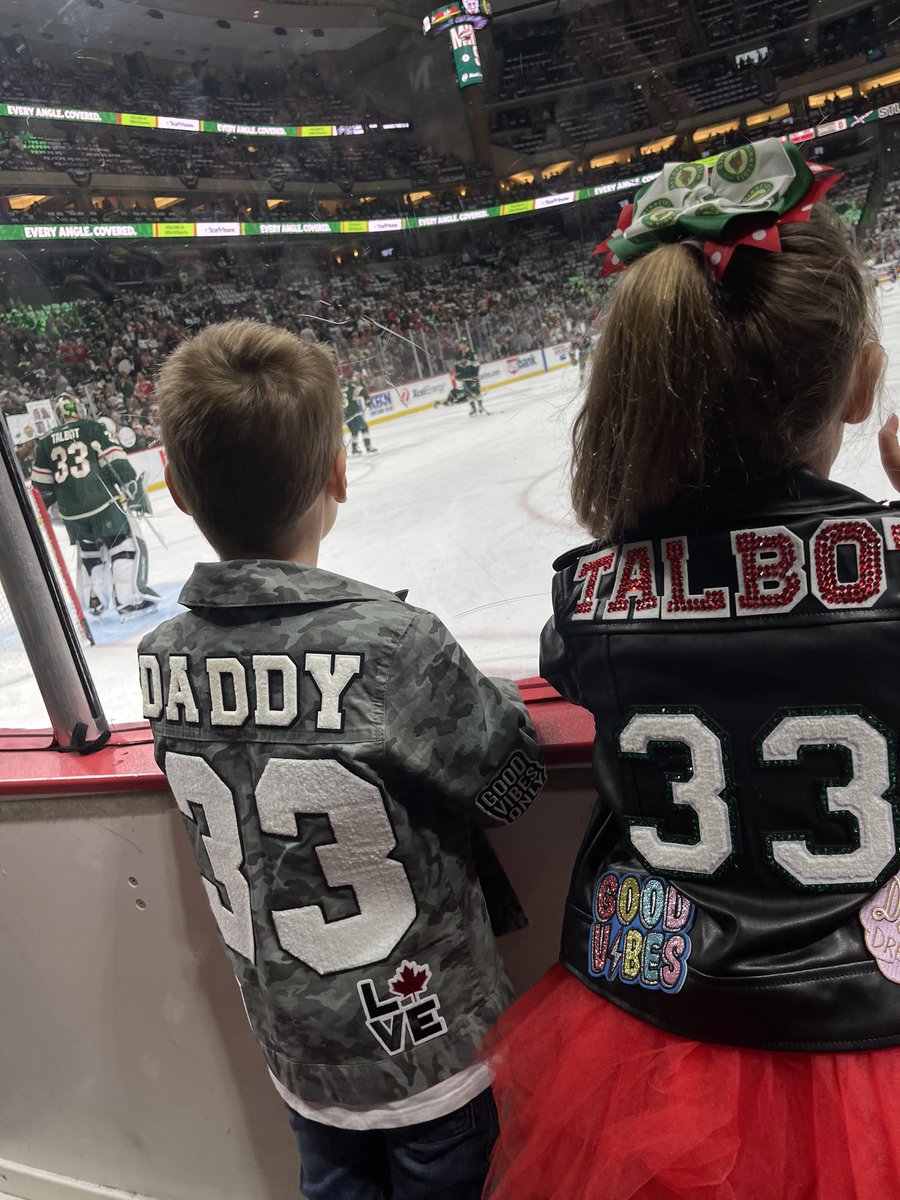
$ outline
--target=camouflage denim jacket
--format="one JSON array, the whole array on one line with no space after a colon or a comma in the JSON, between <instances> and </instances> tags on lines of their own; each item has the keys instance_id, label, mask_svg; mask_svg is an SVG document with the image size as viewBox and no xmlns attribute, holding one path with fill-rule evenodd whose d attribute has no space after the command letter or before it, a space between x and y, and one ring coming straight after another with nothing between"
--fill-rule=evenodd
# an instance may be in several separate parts
<instances>
[{"instance_id":1,"label":"camouflage denim jacket","mask_svg":"<svg viewBox=\"0 0 900 1200\"><path fill-rule=\"evenodd\" d=\"M312 567L277 561L252 560L198 565L179 598L190 611L163 624L140 642L139 661L145 714L152 724L157 756L183 815L227 954L239 981L250 1021L273 1075L289 1091L307 1101L372 1107L412 1095L469 1066L481 1038L513 997L496 949L473 859L473 831L509 822L525 811L543 784L544 768L529 717L513 683L482 676L435 615L409 606L392 594Z\"/></svg>"}]
</instances>

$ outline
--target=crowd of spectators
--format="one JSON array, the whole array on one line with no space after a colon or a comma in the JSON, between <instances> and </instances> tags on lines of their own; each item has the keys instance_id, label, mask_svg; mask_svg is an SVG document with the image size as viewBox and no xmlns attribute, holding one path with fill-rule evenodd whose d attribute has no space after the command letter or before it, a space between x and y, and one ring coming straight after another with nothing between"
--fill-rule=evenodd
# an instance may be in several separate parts
<instances>
[{"instance_id":1,"label":"crowd of spectators","mask_svg":"<svg viewBox=\"0 0 900 1200\"><path fill-rule=\"evenodd\" d=\"M813 27L797 25L810 16L808 0L699 0L692 12L677 0L624 0L615 4L586 6L567 16L519 23L495 22L490 34L500 66L489 74L488 105L494 141L524 154L572 148L773 95L779 79L803 69L870 51L900 38L900 24L881 26L870 8ZM11 120L0 129L0 170L48 169L79 173L148 174L186 179L217 177L283 182L409 180L413 187L467 180L473 172L461 159L424 148L415 137L359 137L338 141L259 139L165 135L155 131L43 124L28 127ZM178 64L170 78L137 78L76 58L66 64L5 60L0 66L0 95L4 100L268 124L364 123L385 118L347 74L346 86L332 86L303 65L271 74L231 71L206 64ZM746 56L724 50L759 34L760 47Z\"/></svg>"},{"instance_id":2,"label":"crowd of spectators","mask_svg":"<svg viewBox=\"0 0 900 1200\"><path fill-rule=\"evenodd\" d=\"M572 336L594 319L600 282L590 245L575 244L536 227L508 248L486 237L484 247L436 262L361 267L339 273L302 257L280 265L278 271L260 261L256 267L208 260L172 280L121 289L112 297L33 305L12 302L0 307L0 411L7 415L25 413L27 405L71 386L85 399L92 412L134 432L128 446L149 446L157 437L153 379L163 358L185 334L206 324L236 317L255 318L302 333L305 328L333 346L340 365L359 368L371 390L450 369L460 337L468 339L481 359L499 358Z\"/></svg>"},{"instance_id":3,"label":"crowd of spectators","mask_svg":"<svg viewBox=\"0 0 900 1200\"><path fill-rule=\"evenodd\" d=\"M71 386L84 397L91 411L129 430L128 447L150 446L157 438L153 380L162 359L186 334L208 323L240 316L280 324L300 334L306 329L333 346L339 365L359 368L370 391L449 369L460 339L468 340L482 360L501 358L578 336L596 317L603 284L591 253L599 232L613 225L618 200L591 201L591 241L576 241L563 235L561 222L535 218L517 225L515 238L504 239L486 226L476 248L433 259L408 259L393 263L349 260L343 269L297 245L269 258L244 254L235 262L227 249L202 249L179 259L179 269L151 282L136 259L100 288L89 284L81 299L68 299L63 285L43 303L10 302L0 307L0 411L7 415L27 412L27 405ZM883 206L862 244L870 262L900 261L900 177L888 181ZM863 211L872 181L872 160L852 163L830 198L852 229Z\"/></svg>"},{"instance_id":4,"label":"crowd of spectators","mask_svg":"<svg viewBox=\"0 0 900 1200\"><path fill-rule=\"evenodd\" d=\"M292 71L279 69L276 76L203 64L179 64L175 75L162 79L138 77L116 71L111 64L100 68L90 59L73 58L64 65L58 62L51 65L33 57L29 63L7 58L0 65L0 87L4 101L58 105L82 109L132 112L259 124L280 125L350 124L378 118L365 96L348 82L340 90L328 86L319 74L297 63Z\"/></svg>"},{"instance_id":5,"label":"crowd of spectators","mask_svg":"<svg viewBox=\"0 0 900 1200\"><path fill-rule=\"evenodd\" d=\"M498 27L493 37L503 57L496 100L506 105L492 114L497 140L525 154L564 143L573 146L756 100L773 100L779 82L815 67L886 50L900 38L898 23L879 24L871 8L813 27L801 24L810 17L808 0L745 0L708 0L695 6L696 25L687 6L673 0L625 0L615 4L584 6L569 17ZM711 57L709 53L759 38L759 45L740 55L731 50ZM538 107L531 98L546 96ZM521 107L508 106L521 99Z\"/></svg>"},{"instance_id":6,"label":"crowd of spectators","mask_svg":"<svg viewBox=\"0 0 900 1200\"><path fill-rule=\"evenodd\" d=\"M118 175L166 176L195 182L202 178L231 178L241 180L267 180L277 188L288 182L344 182L348 185L367 180L405 180L416 186L439 179L465 179L473 173L458 157L438 153L412 139L375 134L335 139L254 139L225 135L191 136L187 139L140 129L62 127L45 123L38 129L11 118L0 123L0 171L48 171Z\"/></svg>"}]
</instances>

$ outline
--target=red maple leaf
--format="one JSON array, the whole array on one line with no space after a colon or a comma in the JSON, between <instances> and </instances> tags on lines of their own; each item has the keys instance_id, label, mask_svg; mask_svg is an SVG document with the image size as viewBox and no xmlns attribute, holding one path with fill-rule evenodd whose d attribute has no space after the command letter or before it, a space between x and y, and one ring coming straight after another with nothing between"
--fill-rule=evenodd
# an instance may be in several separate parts
<instances>
[{"instance_id":1,"label":"red maple leaf","mask_svg":"<svg viewBox=\"0 0 900 1200\"><path fill-rule=\"evenodd\" d=\"M411 996L422 992L426 989L431 976L431 970L427 965L423 966L417 963L404 960L399 969L389 982L389 990L397 996Z\"/></svg>"}]
</instances>

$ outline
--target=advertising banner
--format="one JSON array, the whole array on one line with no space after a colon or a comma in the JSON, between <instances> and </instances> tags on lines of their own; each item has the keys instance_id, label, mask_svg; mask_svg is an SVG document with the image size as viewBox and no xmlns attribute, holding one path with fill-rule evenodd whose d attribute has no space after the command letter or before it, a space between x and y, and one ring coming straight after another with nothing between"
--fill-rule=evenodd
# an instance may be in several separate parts
<instances>
[{"instance_id":1,"label":"advertising banner","mask_svg":"<svg viewBox=\"0 0 900 1200\"><path fill-rule=\"evenodd\" d=\"M571 365L570 342L563 342L545 348L544 353L545 363L547 372Z\"/></svg>"},{"instance_id":2,"label":"advertising banner","mask_svg":"<svg viewBox=\"0 0 900 1200\"><path fill-rule=\"evenodd\" d=\"M502 359L482 364L479 370L479 380L483 390L490 390L518 379L531 377L545 373L545 363L542 349L535 349Z\"/></svg>"},{"instance_id":3,"label":"advertising banner","mask_svg":"<svg viewBox=\"0 0 900 1200\"><path fill-rule=\"evenodd\" d=\"M26 404L26 409L34 430L33 436L39 437L45 434L55 427L57 423L50 401L34 401Z\"/></svg>"},{"instance_id":4,"label":"advertising banner","mask_svg":"<svg viewBox=\"0 0 900 1200\"><path fill-rule=\"evenodd\" d=\"M128 458L137 475L143 475L145 487L150 488L163 487L165 459L162 450L159 446L128 454Z\"/></svg>"},{"instance_id":5,"label":"advertising banner","mask_svg":"<svg viewBox=\"0 0 900 1200\"><path fill-rule=\"evenodd\" d=\"M22 445L34 439L38 434L35 428L35 424L31 416L27 414L15 414L6 416L6 421L15 446Z\"/></svg>"},{"instance_id":6,"label":"advertising banner","mask_svg":"<svg viewBox=\"0 0 900 1200\"><path fill-rule=\"evenodd\" d=\"M435 402L445 399L452 387L450 373L440 375L419 381L410 382L397 388L393 389L400 407L406 409L418 408L429 404L433 406Z\"/></svg>"}]
</instances>

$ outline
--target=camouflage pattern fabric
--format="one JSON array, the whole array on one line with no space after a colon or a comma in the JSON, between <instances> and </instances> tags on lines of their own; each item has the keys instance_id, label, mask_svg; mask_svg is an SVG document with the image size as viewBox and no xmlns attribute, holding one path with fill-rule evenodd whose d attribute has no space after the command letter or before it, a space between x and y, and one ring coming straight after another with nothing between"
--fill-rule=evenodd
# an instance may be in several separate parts
<instances>
[{"instance_id":1,"label":"camouflage pattern fabric","mask_svg":"<svg viewBox=\"0 0 900 1200\"><path fill-rule=\"evenodd\" d=\"M514 683L483 677L437 618L375 588L309 566L255 560L198 565L180 597L189 610L144 638L139 649L145 712L153 727L157 759L173 787L257 1039L276 1080L304 1101L373 1107L415 1094L472 1065L475 1047L514 995L495 946L473 856L473 833L513 820L529 807L545 777L532 726Z\"/></svg>"}]
</instances>

